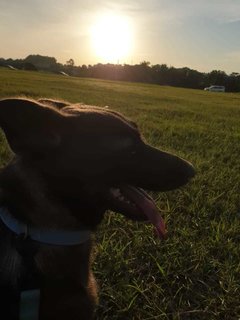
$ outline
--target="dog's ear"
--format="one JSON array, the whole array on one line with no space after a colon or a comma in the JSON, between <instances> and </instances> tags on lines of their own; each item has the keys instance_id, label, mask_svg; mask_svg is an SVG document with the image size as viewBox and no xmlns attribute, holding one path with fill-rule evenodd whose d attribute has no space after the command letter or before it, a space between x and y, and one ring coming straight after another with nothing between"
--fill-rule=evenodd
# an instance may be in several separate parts
<instances>
[{"instance_id":1,"label":"dog's ear","mask_svg":"<svg viewBox=\"0 0 240 320\"><path fill-rule=\"evenodd\" d=\"M61 137L57 130L59 126L58 123L61 116L60 113L52 108L44 106L34 101L23 99L5 99L0 101L0 125L4 132L11 148L16 154L37 153L45 152L59 145L61 141Z\"/></svg>"},{"instance_id":2,"label":"dog's ear","mask_svg":"<svg viewBox=\"0 0 240 320\"><path fill-rule=\"evenodd\" d=\"M68 102L55 100L51 99L47 99L41 98L43 99L38 99L38 102L47 106L54 107L60 109L64 108L65 107L71 105Z\"/></svg>"}]
</instances>

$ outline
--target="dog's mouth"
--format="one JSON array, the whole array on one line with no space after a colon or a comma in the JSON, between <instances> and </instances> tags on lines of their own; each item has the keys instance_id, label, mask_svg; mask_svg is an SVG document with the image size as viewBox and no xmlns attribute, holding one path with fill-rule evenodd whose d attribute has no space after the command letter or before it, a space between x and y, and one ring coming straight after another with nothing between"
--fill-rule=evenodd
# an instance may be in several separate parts
<instances>
[{"instance_id":1,"label":"dog's mouth","mask_svg":"<svg viewBox=\"0 0 240 320\"><path fill-rule=\"evenodd\" d=\"M164 221L154 201L143 189L127 185L118 187L110 188L110 195L111 209L115 211L123 214L131 219L141 221L148 220L154 225L157 235L162 239L166 238L167 230L166 232Z\"/></svg>"}]
</instances>

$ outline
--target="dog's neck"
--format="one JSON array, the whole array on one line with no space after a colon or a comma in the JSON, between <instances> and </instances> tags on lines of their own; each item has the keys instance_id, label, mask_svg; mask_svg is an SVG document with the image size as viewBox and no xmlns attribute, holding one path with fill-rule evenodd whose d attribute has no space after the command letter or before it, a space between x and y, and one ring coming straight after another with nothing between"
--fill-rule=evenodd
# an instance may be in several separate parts
<instances>
[{"instance_id":1,"label":"dog's neck","mask_svg":"<svg viewBox=\"0 0 240 320\"><path fill-rule=\"evenodd\" d=\"M1 170L0 177L1 184L0 187L3 190L1 196L1 206L7 207L13 216L24 223L40 227L41 228L78 229L82 226L82 223L73 216L68 208L63 205L57 198L49 195L51 191L45 183L41 176L21 162L19 161L14 161ZM14 202L12 196L14 193Z\"/></svg>"},{"instance_id":2,"label":"dog's neck","mask_svg":"<svg viewBox=\"0 0 240 320\"><path fill-rule=\"evenodd\" d=\"M31 226L26 224L12 216L8 209L0 206L0 219L8 229L18 236L20 236L26 239L30 239L38 242L44 244L65 246L78 245L90 240L91 235L91 231L84 228L77 231L53 229L45 229Z\"/></svg>"}]
</instances>

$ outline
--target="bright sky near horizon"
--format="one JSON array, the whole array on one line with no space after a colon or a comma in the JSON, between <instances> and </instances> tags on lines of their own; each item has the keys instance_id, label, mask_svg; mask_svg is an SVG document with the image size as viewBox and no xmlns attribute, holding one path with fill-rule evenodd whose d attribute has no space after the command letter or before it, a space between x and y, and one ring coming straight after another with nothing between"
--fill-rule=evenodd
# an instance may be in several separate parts
<instances>
[{"instance_id":1,"label":"bright sky near horizon","mask_svg":"<svg viewBox=\"0 0 240 320\"><path fill-rule=\"evenodd\" d=\"M228 73L235 72L240 72L240 0L99 0L0 0L0 58L24 58L30 54L38 54L50 56L54 56L59 62L64 63L71 58L75 61L75 65L102 63L106 62L136 64L143 61L149 61L153 64L165 64L177 67L189 67L201 71L222 70Z\"/></svg>"}]
</instances>

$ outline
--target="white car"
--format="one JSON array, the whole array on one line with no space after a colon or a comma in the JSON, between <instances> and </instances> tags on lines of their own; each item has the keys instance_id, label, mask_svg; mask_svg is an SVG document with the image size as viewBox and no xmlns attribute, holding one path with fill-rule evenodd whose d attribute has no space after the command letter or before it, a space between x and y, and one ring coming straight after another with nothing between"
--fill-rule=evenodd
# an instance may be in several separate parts
<instances>
[{"instance_id":1,"label":"white car","mask_svg":"<svg viewBox=\"0 0 240 320\"><path fill-rule=\"evenodd\" d=\"M225 92L225 86L221 86L213 85L212 86L204 88L205 91L218 92Z\"/></svg>"}]
</instances>

